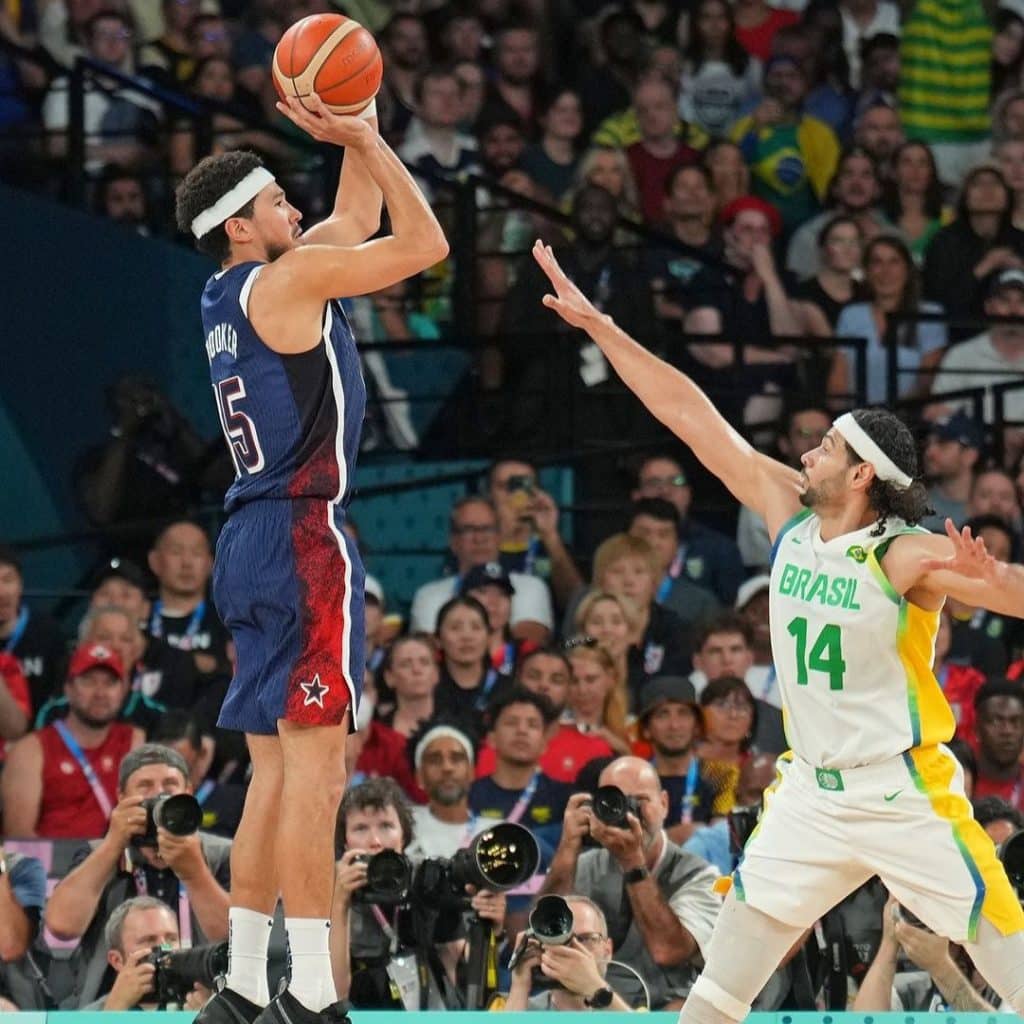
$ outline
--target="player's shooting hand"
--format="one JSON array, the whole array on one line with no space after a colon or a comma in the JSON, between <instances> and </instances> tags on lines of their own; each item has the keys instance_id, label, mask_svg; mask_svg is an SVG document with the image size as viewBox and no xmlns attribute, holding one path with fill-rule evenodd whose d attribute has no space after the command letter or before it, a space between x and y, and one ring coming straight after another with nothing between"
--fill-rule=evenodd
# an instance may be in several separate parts
<instances>
[{"instance_id":1,"label":"player's shooting hand","mask_svg":"<svg viewBox=\"0 0 1024 1024\"><path fill-rule=\"evenodd\" d=\"M592 821L590 831L595 840L609 852L623 872L645 866L643 847L643 835L640 821L630 812L627 816L628 828L622 828L606 825L595 817Z\"/></svg>"},{"instance_id":2,"label":"player's shooting hand","mask_svg":"<svg viewBox=\"0 0 1024 1024\"><path fill-rule=\"evenodd\" d=\"M295 97L289 97L276 103L277 109L313 138L319 141L359 150L364 149L372 143L377 134L368 121L356 116L336 114L330 111L317 94L312 93L301 101Z\"/></svg>"},{"instance_id":3,"label":"player's shooting hand","mask_svg":"<svg viewBox=\"0 0 1024 1024\"><path fill-rule=\"evenodd\" d=\"M982 537L973 537L969 527L965 526L959 532L951 519L947 518L945 522L946 533L953 546L952 554L946 558L930 558L922 560L921 567L922 572L947 571L972 579L976 579L995 585L1000 584L1003 573L1003 564L998 561L989 553Z\"/></svg>"},{"instance_id":4,"label":"player's shooting hand","mask_svg":"<svg viewBox=\"0 0 1024 1024\"><path fill-rule=\"evenodd\" d=\"M544 295L542 302L546 307L553 310L566 322L572 326L585 329L600 319L601 315L591 302L565 274L553 254L551 247L538 240L534 243L533 254L535 259L548 278L555 290L555 295Z\"/></svg>"}]
</instances>

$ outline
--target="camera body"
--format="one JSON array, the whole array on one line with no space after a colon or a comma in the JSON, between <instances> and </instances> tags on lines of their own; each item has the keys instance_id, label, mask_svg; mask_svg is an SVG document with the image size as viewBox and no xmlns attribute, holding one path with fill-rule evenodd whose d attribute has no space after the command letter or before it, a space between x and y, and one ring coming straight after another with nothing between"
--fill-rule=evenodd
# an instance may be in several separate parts
<instances>
[{"instance_id":1,"label":"camera body","mask_svg":"<svg viewBox=\"0 0 1024 1024\"><path fill-rule=\"evenodd\" d=\"M406 903L411 892L413 879L413 865L405 855L389 850L382 850L375 854L361 854L354 858L355 862L367 864L367 884L354 892L352 898L354 903L383 906L398 906Z\"/></svg>"},{"instance_id":2,"label":"camera body","mask_svg":"<svg viewBox=\"0 0 1024 1024\"><path fill-rule=\"evenodd\" d=\"M173 835L181 837L191 835L197 832L202 821L202 809L195 797L190 794L183 793L174 795L163 794L144 800L142 804L147 816L145 832L132 837L131 845L135 847L156 847L158 843L157 830L161 827Z\"/></svg>"},{"instance_id":3,"label":"camera body","mask_svg":"<svg viewBox=\"0 0 1024 1024\"><path fill-rule=\"evenodd\" d=\"M540 898L530 912L524 945L510 963L510 968L534 945L546 946L565 945L573 938L574 920L571 907L563 897L555 895L547 895ZM540 966L536 965L531 970L531 990L548 990L561 987L558 981L544 974Z\"/></svg>"},{"instance_id":4,"label":"camera body","mask_svg":"<svg viewBox=\"0 0 1024 1024\"><path fill-rule=\"evenodd\" d=\"M228 971L228 942L221 942L185 950L169 950L162 947L153 947L143 962L152 964L155 968L153 988L157 1001L161 1004L175 1003L182 1004L196 982L210 989L215 987L216 979Z\"/></svg>"},{"instance_id":5,"label":"camera body","mask_svg":"<svg viewBox=\"0 0 1024 1024\"><path fill-rule=\"evenodd\" d=\"M610 827L629 829L627 814L631 814L642 823L641 807L636 798L627 795L618 787L613 785L599 786L594 794L591 804L594 815L604 824Z\"/></svg>"},{"instance_id":6,"label":"camera body","mask_svg":"<svg viewBox=\"0 0 1024 1024\"><path fill-rule=\"evenodd\" d=\"M1020 830L1007 838L1001 845L999 849L999 856L1011 884L1019 901L1024 906L1024 830Z\"/></svg>"}]
</instances>

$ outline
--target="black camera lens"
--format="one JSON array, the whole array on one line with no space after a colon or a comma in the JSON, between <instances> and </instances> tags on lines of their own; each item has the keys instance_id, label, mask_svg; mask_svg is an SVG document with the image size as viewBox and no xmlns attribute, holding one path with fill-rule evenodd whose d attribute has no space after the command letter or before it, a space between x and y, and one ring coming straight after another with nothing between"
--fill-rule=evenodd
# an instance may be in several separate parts
<instances>
[{"instance_id":1,"label":"black camera lens","mask_svg":"<svg viewBox=\"0 0 1024 1024\"><path fill-rule=\"evenodd\" d=\"M202 821L202 808L194 796L185 793L158 798L154 805L152 813L155 824L173 835L181 837L191 835L197 832Z\"/></svg>"},{"instance_id":2,"label":"black camera lens","mask_svg":"<svg viewBox=\"0 0 1024 1024\"><path fill-rule=\"evenodd\" d=\"M635 798L627 797L619 787L612 785L600 786L595 792L593 800L593 811L598 820L610 827L625 828L629 827L627 815L631 813L639 819L640 815L639 805Z\"/></svg>"},{"instance_id":3,"label":"black camera lens","mask_svg":"<svg viewBox=\"0 0 1024 1024\"><path fill-rule=\"evenodd\" d=\"M356 860L367 864L367 878L366 885L354 893L354 900L361 903L388 905L397 905L403 903L408 896L412 881L412 865L404 855L390 850L383 850L371 856L361 855Z\"/></svg>"},{"instance_id":4,"label":"black camera lens","mask_svg":"<svg viewBox=\"0 0 1024 1024\"><path fill-rule=\"evenodd\" d=\"M562 945L568 943L572 937L574 924L572 910L568 903L562 896L548 895L540 898L529 915L529 926L535 937L541 942L548 945Z\"/></svg>"},{"instance_id":5,"label":"black camera lens","mask_svg":"<svg viewBox=\"0 0 1024 1024\"><path fill-rule=\"evenodd\" d=\"M1019 901L1024 903L1024 829L1010 836L1000 847L999 855L1010 882L1015 891Z\"/></svg>"},{"instance_id":6,"label":"black camera lens","mask_svg":"<svg viewBox=\"0 0 1024 1024\"><path fill-rule=\"evenodd\" d=\"M497 891L505 891L526 882L535 872L539 862L539 852L535 838L523 827L514 823L502 823L477 836L467 852L473 857L477 871L467 878L467 882L481 888Z\"/></svg>"}]
</instances>

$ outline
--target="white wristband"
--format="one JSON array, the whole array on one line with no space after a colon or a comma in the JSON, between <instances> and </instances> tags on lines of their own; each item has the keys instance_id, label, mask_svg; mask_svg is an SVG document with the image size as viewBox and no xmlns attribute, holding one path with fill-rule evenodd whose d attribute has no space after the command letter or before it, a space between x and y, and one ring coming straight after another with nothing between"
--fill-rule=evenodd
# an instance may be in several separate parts
<instances>
[{"instance_id":1,"label":"white wristband","mask_svg":"<svg viewBox=\"0 0 1024 1024\"><path fill-rule=\"evenodd\" d=\"M378 115L375 96L366 107L361 112L356 115L359 119L367 120Z\"/></svg>"}]
</instances>

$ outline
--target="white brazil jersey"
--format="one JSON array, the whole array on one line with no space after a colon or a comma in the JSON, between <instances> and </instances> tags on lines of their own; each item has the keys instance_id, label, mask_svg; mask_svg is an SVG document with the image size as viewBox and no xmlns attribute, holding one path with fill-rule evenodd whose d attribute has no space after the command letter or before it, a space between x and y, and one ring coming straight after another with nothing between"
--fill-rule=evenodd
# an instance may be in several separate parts
<instances>
[{"instance_id":1,"label":"white brazil jersey","mask_svg":"<svg viewBox=\"0 0 1024 1024\"><path fill-rule=\"evenodd\" d=\"M787 737L794 754L815 767L842 769L884 761L915 747L949 741L956 727L953 716L932 671L938 612L926 611L902 598L890 584L878 562L893 537L918 530L891 518L880 536L871 536L874 525L824 542L820 536L820 520L808 509L781 528L772 551L770 618L774 663L781 690Z\"/></svg>"}]
</instances>

